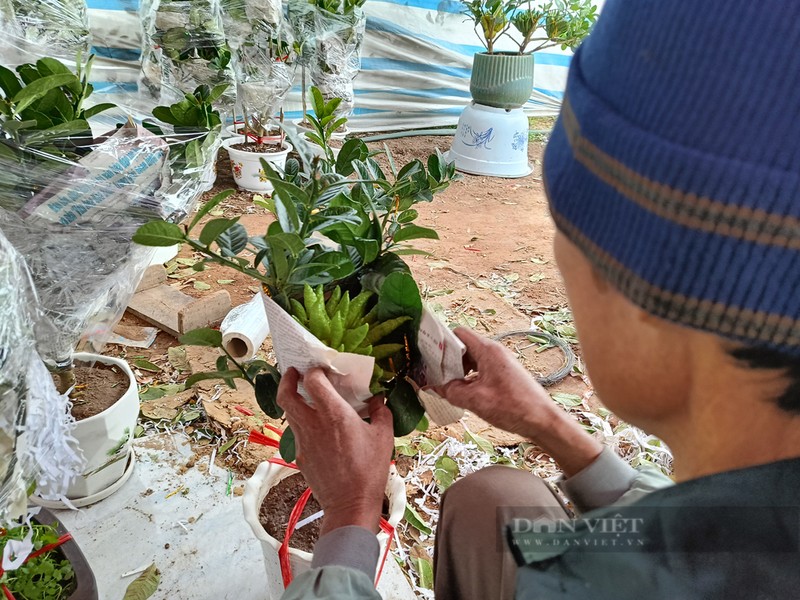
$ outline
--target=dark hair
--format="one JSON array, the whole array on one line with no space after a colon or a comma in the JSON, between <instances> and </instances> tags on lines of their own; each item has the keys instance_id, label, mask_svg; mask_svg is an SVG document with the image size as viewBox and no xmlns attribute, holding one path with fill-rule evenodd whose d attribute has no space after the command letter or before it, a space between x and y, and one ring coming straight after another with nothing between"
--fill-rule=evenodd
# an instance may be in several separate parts
<instances>
[{"instance_id":1,"label":"dark hair","mask_svg":"<svg viewBox=\"0 0 800 600\"><path fill-rule=\"evenodd\" d=\"M800 357L793 356L776 350L764 347L740 347L730 351L731 355L738 360L745 362L751 368L780 370L789 382L784 392L777 399L777 403L780 408L788 412L800 415Z\"/></svg>"}]
</instances>

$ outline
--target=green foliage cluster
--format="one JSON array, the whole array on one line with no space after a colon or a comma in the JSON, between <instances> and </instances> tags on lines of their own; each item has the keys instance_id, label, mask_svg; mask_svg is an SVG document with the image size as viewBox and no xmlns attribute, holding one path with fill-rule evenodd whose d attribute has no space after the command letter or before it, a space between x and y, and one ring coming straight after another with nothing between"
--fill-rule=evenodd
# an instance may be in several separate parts
<instances>
[{"instance_id":1,"label":"green foliage cluster","mask_svg":"<svg viewBox=\"0 0 800 600\"><path fill-rule=\"evenodd\" d=\"M233 192L222 192L207 203L185 227L157 220L143 225L132 239L145 246L187 245L205 258L192 267L202 271L208 263L224 264L260 282L266 293L304 326L333 347L369 354L380 361L373 375L373 392L385 391L395 420L395 435L409 434L423 419L424 411L411 384L407 379L418 359L414 338L423 308L419 290L402 255L420 253L409 244L415 240L438 238L436 231L413 223L418 218L417 203L430 201L456 178L455 169L438 151L425 161L414 160L398 169L387 149L389 172L384 171L362 139L347 140L334 161L328 145L329 133L340 122L331 116L336 103L329 103L319 111L317 137L313 140L326 150L324 158L311 158L302 140L291 139L301 154L302 162L291 157L281 173L264 160L261 164L274 188L273 196L255 201L276 216L265 232L248 233L237 217L209 219L201 228L199 222ZM270 417L279 418L283 413L274 401L280 376L277 368L259 360L241 365L224 350L218 330L198 330L183 337L180 342L221 348L223 353L214 372L192 375L186 385L205 379L218 378L233 386L236 379L244 379L253 385L259 405ZM281 453L288 461L293 459L293 437L288 429L282 439Z\"/></svg>"},{"instance_id":2,"label":"green foliage cluster","mask_svg":"<svg viewBox=\"0 0 800 600\"><path fill-rule=\"evenodd\" d=\"M519 48L519 54L530 53L550 47L559 46L563 49L574 48L587 36L597 18L597 9L592 0L551 0L534 9L531 0L462 0L465 7L464 12L475 24L475 30L490 55L495 52L494 48L497 41L504 35L512 39ZM534 37L539 29L544 33L539 37ZM512 26L517 35L510 33Z\"/></svg>"},{"instance_id":3,"label":"green foliage cluster","mask_svg":"<svg viewBox=\"0 0 800 600\"><path fill-rule=\"evenodd\" d=\"M214 108L214 103L224 94L228 87L227 82L213 87L206 85L200 85L190 94L186 94L182 100L169 106L156 106L152 112L154 117L162 122L173 126L174 139L170 141L170 161L173 172L180 172L202 168L210 159L210 154L217 140L208 133L221 130L221 116L218 110ZM145 121L143 125L158 136L167 137L159 125L152 121Z\"/></svg>"},{"instance_id":4,"label":"green foliage cluster","mask_svg":"<svg viewBox=\"0 0 800 600\"><path fill-rule=\"evenodd\" d=\"M68 598L75 587L75 574L70 564L56 548L39 556L30 559L17 569L4 572L0 578L0 584L5 585L17 600L62 600ZM59 534L55 526L35 523L32 523L34 551L54 543L59 539ZM22 540L29 534L29 527L24 524L8 529L0 529L0 556L3 552L6 544L10 540Z\"/></svg>"}]
</instances>

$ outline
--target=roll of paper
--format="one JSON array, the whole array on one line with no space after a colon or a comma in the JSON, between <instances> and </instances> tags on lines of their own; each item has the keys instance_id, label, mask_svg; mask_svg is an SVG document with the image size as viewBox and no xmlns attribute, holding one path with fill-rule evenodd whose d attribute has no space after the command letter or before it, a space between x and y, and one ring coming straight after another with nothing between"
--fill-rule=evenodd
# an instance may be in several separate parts
<instances>
[{"instance_id":1,"label":"roll of paper","mask_svg":"<svg viewBox=\"0 0 800 600\"><path fill-rule=\"evenodd\" d=\"M257 295L248 302L232 309L224 319L220 328L223 338L223 346L236 360L252 360L270 331L269 325L261 296Z\"/></svg>"}]
</instances>

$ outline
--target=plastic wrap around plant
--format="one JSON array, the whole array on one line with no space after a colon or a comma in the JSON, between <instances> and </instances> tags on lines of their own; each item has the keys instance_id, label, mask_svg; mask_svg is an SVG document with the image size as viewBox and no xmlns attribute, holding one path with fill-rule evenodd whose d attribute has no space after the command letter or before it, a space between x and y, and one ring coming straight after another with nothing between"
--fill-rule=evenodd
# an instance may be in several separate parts
<instances>
[{"instance_id":1,"label":"plastic wrap around plant","mask_svg":"<svg viewBox=\"0 0 800 600\"><path fill-rule=\"evenodd\" d=\"M6 42L13 42L13 46L4 49L4 61L10 60L9 53L17 52L21 55L44 48L49 55L74 55L79 52L88 53L91 45L87 6L85 0L38 0L33 2L22 0L4 0L0 5L0 28L7 37Z\"/></svg>"},{"instance_id":2,"label":"plastic wrap around plant","mask_svg":"<svg viewBox=\"0 0 800 600\"><path fill-rule=\"evenodd\" d=\"M343 14L335 14L311 5L313 16L313 38L310 42L308 64L312 83L321 91L325 99L341 98L342 101L336 111L336 117L350 116L354 108L354 98L353 81L360 70L360 53L365 31L366 18L362 8L356 7ZM298 19L304 28L308 16Z\"/></svg>"},{"instance_id":3,"label":"plastic wrap around plant","mask_svg":"<svg viewBox=\"0 0 800 600\"><path fill-rule=\"evenodd\" d=\"M30 286L24 262L0 232L0 527L25 514L29 487L34 481L43 495L50 499L60 499L71 478L77 475L82 465L82 458L76 450L75 441L71 436L72 421L67 397L58 394L50 376L35 350L33 334L33 320L29 310L35 307L35 297Z\"/></svg>"},{"instance_id":4,"label":"plastic wrap around plant","mask_svg":"<svg viewBox=\"0 0 800 600\"><path fill-rule=\"evenodd\" d=\"M140 9L144 31L140 85L161 103L173 103L203 84L212 87L228 83L227 93L218 99L221 106L233 106L235 92L231 50L224 35L222 13L219 0L143 0Z\"/></svg>"},{"instance_id":5,"label":"plastic wrap around plant","mask_svg":"<svg viewBox=\"0 0 800 600\"><path fill-rule=\"evenodd\" d=\"M35 325L38 350L48 364L68 371L73 351L84 338L97 350L124 311L153 252L134 245L130 239L138 227L154 217L178 221L191 210L198 197L211 186L222 123L212 104L226 91L225 85L212 89L202 86L174 105L154 107L149 115L126 109L123 97L120 104L96 103L89 77L90 64L79 65L75 73L61 61L45 57L12 69L0 68L0 229L26 261L41 302L41 313Z\"/></svg>"}]
</instances>

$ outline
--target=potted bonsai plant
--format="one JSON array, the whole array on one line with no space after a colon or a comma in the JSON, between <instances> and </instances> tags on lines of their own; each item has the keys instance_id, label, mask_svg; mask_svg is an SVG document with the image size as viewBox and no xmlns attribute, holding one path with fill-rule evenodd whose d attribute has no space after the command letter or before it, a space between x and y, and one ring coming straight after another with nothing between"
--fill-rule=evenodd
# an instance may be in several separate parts
<instances>
[{"instance_id":1,"label":"potted bonsai plant","mask_svg":"<svg viewBox=\"0 0 800 600\"><path fill-rule=\"evenodd\" d=\"M43 59L1 73L0 128L4 133L0 149L3 177L0 181L0 228L24 259L32 277L41 306L35 325L37 349L46 363L57 372L61 392L72 391L73 413L82 418L73 432L88 463L84 472L65 493L73 504L93 502L114 490L132 470L130 442L138 414L138 394L134 376L125 362L97 355L73 354L89 324L112 320L120 314L135 286L133 275L141 258L130 242L130 229L158 212L147 204L157 188L168 151L165 141L130 123L111 134L88 141L88 119L110 105L85 108L92 89L85 66L75 74L57 61ZM74 360L110 365L79 371L94 380L94 384L84 388L85 381L75 381ZM104 383L108 377L119 378L117 382ZM103 374L98 384L96 374L105 370Z\"/></svg>"},{"instance_id":2,"label":"potted bonsai plant","mask_svg":"<svg viewBox=\"0 0 800 600\"><path fill-rule=\"evenodd\" d=\"M300 162L290 158L283 173L262 164L275 189L272 198L262 202L277 217L265 231L251 236L236 219L214 219L199 227L200 220L227 196L222 194L205 205L185 228L158 220L142 226L133 239L140 244L156 246L183 243L206 257L196 268L211 262L225 265L253 277L264 289L263 296L280 368L316 364L335 364L344 397L359 411L373 394L384 393L394 417L395 436L406 435L425 421L413 377L419 379L423 353L416 337L424 314L419 290L401 255L416 252L408 244L415 239L436 237L436 231L415 224L417 202L429 201L455 177L454 168L437 152L424 164L418 159L387 175L360 139L347 140L334 163L331 148L325 148L324 156ZM291 475L295 449L292 430L287 428L267 443L279 447L281 458L276 464L263 464L245 489L245 515L263 544L272 586L287 584L287 572L309 566L309 552L288 549L290 534L267 529L259 518L261 508L275 501L270 491ZM217 377L232 386L238 377L253 385L258 404L269 417L280 418L283 412L275 401L281 371L261 359L241 364L223 347L221 333L207 329L187 333L180 342L220 348L223 353L214 372L191 375L186 384ZM394 473L387 486L387 527L393 526L402 515L403 481ZM310 491L301 495L301 503L308 499ZM302 155L304 142L297 140ZM292 513L299 515L302 505Z\"/></svg>"},{"instance_id":3,"label":"potted bonsai plant","mask_svg":"<svg viewBox=\"0 0 800 600\"><path fill-rule=\"evenodd\" d=\"M474 22L475 31L487 51L474 54L470 90L473 100L480 105L505 109L514 109L522 106L530 97L533 86L534 63L533 52L559 45L562 49L575 48L589 32L597 17L597 8L591 0L552 0L534 8L530 0L463 0L465 7L464 14ZM518 47L513 51L502 51L497 49L498 42L506 36Z\"/></svg>"}]
</instances>

